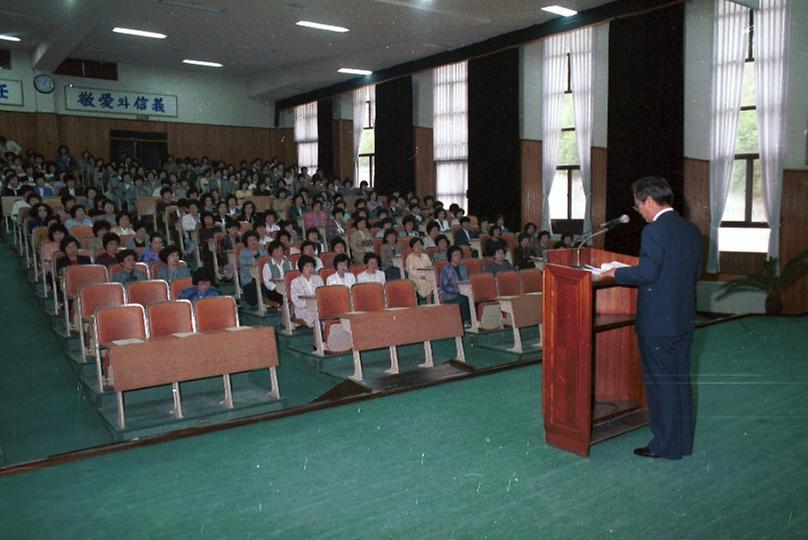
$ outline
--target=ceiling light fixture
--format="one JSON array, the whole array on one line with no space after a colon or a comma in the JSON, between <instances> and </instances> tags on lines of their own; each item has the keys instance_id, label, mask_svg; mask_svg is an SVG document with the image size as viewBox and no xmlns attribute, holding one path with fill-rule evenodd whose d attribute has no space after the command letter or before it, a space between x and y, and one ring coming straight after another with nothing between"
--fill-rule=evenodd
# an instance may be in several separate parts
<instances>
[{"instance_id":1,"label":"ceiling light fixture","mask_svg":"<svg viewBox=\"0 0 808 540\"><path fill-rule=\"evenodd\" d=\"M571 9L556 5L552 5L550 6L542 7L541 10L551 13L566 17L577 15L577 11Z\"/></svg>"},{"instance_id":2,"label":"ceiling light fixture","mask_svg":"<svg viewBox=\"0 0 808 540\"><path fill-rule=\"evenodd\" d=\"M184 59L182 62L186 64L196 65L208 67L214 67L219 68L223 67L223 64L216 62L205 61L188 59Z\"/></svg>"},{"instance_id":3,"label":"ceiling light fixture","mask_svg":"<svg viewBox=\"0 0 808 540\"><path fill-rule=\"evenodd\" d=\"M0 40L15 42L19 42L22 40L19 38L14 36L2 34L0 34Z\"/></svg>"},{"instance_id":4,"label":"ceiling light fixture","mask_svg":"<svg viewBox=\"0 0 808 540\"><path fill-rule=\"evenodd\" d=\"M112 32L123 34L158 39L164 39L167 37L165 34L154 32L140 30L121 27L115 27Z\"/></svg>"},{"instance_id":5,"label":"ceiling light fixture","mask_svg":"<svg viewBox=\"0 0 808 540\"><path fill-rule=\"evenodd\" d=\"M330 25L314 22L302 20L296 23L296 25L311 28L341 33L348 32L350 29L343 27Z\"/></svg>"},{"instance_id":6,"label":"ceiling light fixture","mask_svg":"<svg viewBox=\"0 0 808 540\"><path fill-rule=\"evenodd\" d=\"M346 74L365 75L369 75L374 72L370 70L361 69L357 68L340 68L337 72Z\"/></svg>"}]
</instances>

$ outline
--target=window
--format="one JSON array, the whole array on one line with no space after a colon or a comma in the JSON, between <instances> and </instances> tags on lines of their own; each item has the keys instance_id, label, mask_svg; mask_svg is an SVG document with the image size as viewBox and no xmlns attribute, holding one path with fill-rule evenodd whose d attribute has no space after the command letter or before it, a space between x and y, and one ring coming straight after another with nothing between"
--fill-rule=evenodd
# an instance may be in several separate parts
<instances>
[{"instance_id":1,"label":"window","mask_svg":"<svg viewBox=\"0 0 808 540\"><path fill-rule=\"evenodd\" d=\"M754 50L754 10L750 9L747 37L747 53L743 72L741 102L736 139L735 158L732 168L729 191L719 233L719 251L750 252L767 252L768 246L769 232L764 205L757 127L758 123L756 102L757 96L757 86Z\"/></svg>"},{"instance_id":2,"label":"window","mask_svg":"<svg viewBox=\"0 0 808 540\"><path fill-rule=\"evenodd\" d=\"M318 159L318 151L317 102L315 101L296 107L295 108L295 117L294 134L298 152L298 167L307 167L312 174L317 169Z\"/></svg>"},{"instance_id":3,"label":"window","mask_svg":"<svg viewBox=\"0 0 808 540\"><path fill-rule=\"evenodd\" d=\"M355 176L355 182L358 186L362 181L366 181L373 188L375 181L375 86L368 86L356 91L354 108L355 107L354 119L358 118L357 107L362 107L362 130L359 139L359 146L357 156L357 166Z\"/></svg>"},{"instance_id":4,"label":"window","mask_svg":"<svg viewBox=\"0 0 808 540\"><path fill-rule=\"evenodd\" d=\"M558 164L549 197L550 203L550 219L584 219L586 200L581 174L579 154L575 128L575 119L571 78L570 54L566 53L566 87L562 104L562 117Z\"/></svg>"},{"instance_id":5,"label":"window","mask_svg":"<svg viewBox=\"0 0 808 540\"><path fill-rule=\"evenodd\" d=\"M462 62L436 68L434 72L433 111L434 154L436 181L436 196L448 208L450 204L455 203L467 209L468 170L467 163L468 154L467 105L467 62Z\"/></svg>"}]
</instances>

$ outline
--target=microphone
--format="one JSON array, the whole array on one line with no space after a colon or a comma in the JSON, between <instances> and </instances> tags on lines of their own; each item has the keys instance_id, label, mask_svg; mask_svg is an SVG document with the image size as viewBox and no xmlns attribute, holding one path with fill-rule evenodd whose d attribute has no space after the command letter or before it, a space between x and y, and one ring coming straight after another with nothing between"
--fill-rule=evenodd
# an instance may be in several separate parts
<instances>
[{"instance_id":1,"label":"microphone","mask_svg":"<svg viewBox=\"0 0 808 540\"><path fill-rule=\"evenodd\" d=\"M599 225L601 226L599 227L609 229L619 224L625 224L630 222L630 217L626 214L622 215Z\"/></svg>"}]
</instances>

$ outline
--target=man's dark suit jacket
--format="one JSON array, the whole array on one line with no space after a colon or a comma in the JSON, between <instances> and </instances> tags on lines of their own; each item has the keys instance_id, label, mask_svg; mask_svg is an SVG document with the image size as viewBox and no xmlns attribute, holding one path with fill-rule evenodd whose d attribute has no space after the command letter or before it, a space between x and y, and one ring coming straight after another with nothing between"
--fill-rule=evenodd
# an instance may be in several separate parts
<instances>
[{"instance_id":1,"label":"man's dark suit jacket","mask_svg":"<svg viewBox=\"0 0 808 540\"><path fill-rule=\"evenodd\" d=\"M687 334L693 329L695 312L695 284L700 272L702 249L702 236L697 226L674 211L668 211L658 216L657 220L644 226L641 239L640 261L638 266L617 269L614 280L619 284L638 286L638 297L636 331L640 335L659 336L677 336Z\"/></svg>"}]
</instances>

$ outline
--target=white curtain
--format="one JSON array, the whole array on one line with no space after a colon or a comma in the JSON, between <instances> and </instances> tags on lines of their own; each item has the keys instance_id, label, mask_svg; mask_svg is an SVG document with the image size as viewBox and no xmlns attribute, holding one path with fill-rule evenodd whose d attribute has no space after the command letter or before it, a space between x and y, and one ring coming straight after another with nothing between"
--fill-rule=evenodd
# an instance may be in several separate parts
<instances>
[{"instance_id":1,"label":"white curtain","mask_svg":"<svg viewBox=\"0 0 808 540\"><path fill-rule=\"evenodd\" d=\"M756 104L758 124L758 134L764 203L770 230L768 252L769 258L779 258L779 237L784 159L784 139L785 135L787 75L788 71L787 58L789 26L789 0L762 0L760 10L755 13L755 28L754 51L758 86Z\"/></svg>"},{"instance_id":2,"label":"white curtain","mask_svg":"<svg viewBox=\"0 0 808 540\"><path fill-rule=\"evenodd\" d=\"M726 0L717 0L714 25L712 95L711 112L710 191L710 228L707 272L714 273L719 272L719 257L718 238L720 224L725 210L734 158L739 114L749 15L748 9Z\"/></svg>"},{"instance_id":3,"label":"white curtain","mask_svg":"<svg viewBox=\"0 0 808 540\"><path fill-rule=\"evenodd\" d=\"M543 43L543 69L542 128L542 170L543 212L542 229L551 230L550 209L550 194L555 177L559 154L561 131L563 97L566 86L566 75L567 33L548 37Z\"/></svg>"},{"instance_id":4,"label":"white curtain","mask_svg":"<svg viewBox=\"0 0 808 540\"><path fill-rule=\"evenodd\" d=\"M588 27L572 32L569 36L570 50L571 88L573 95L576 134L580 165L581 177L585 196L584 219L584 231L591 231L591 152L593 133L593 71L594 28Z\"/></svg>"},{"instance_id":5,"label":"white curtain","mask_svg":"<svg viewBox=\"0 0 808 540\"><path fill-rule=\"evenodd\" d=\"M308 167L310 174L313 174L317 167L318 161L318 136L317 113L317 102L316 101L295 107L295 115L294 136L297 143L298 155L298 167Z\"/></svg>"},{"instance_id":6,"label":"white curtain","mask_svg":"<svg viewBox=\"0 0 808 540\"><path fill-rule=\"evenodd\" d=\"M370 101L371 105L371 125L375 125L375 85L370 85L358 89L353 92L353 146L354 168L354 184L358 186L358 158L364 127L367 123L367 115L368 107L367 102Z\"/></svg>"},{"instance_id":7,"label":"white curtain","mask_svg":"<svg viewBox=\"0 0 808 540\"><path fill-rule=\"evenodd\" d=\"M433 141L434 159L436 163L436 196L447 207L454 202L467 210L466 194L468 183L468 170L467 165L468 149L467 108L467 61L435 68L433 76Z\"/></svg>"}]
</instances>

